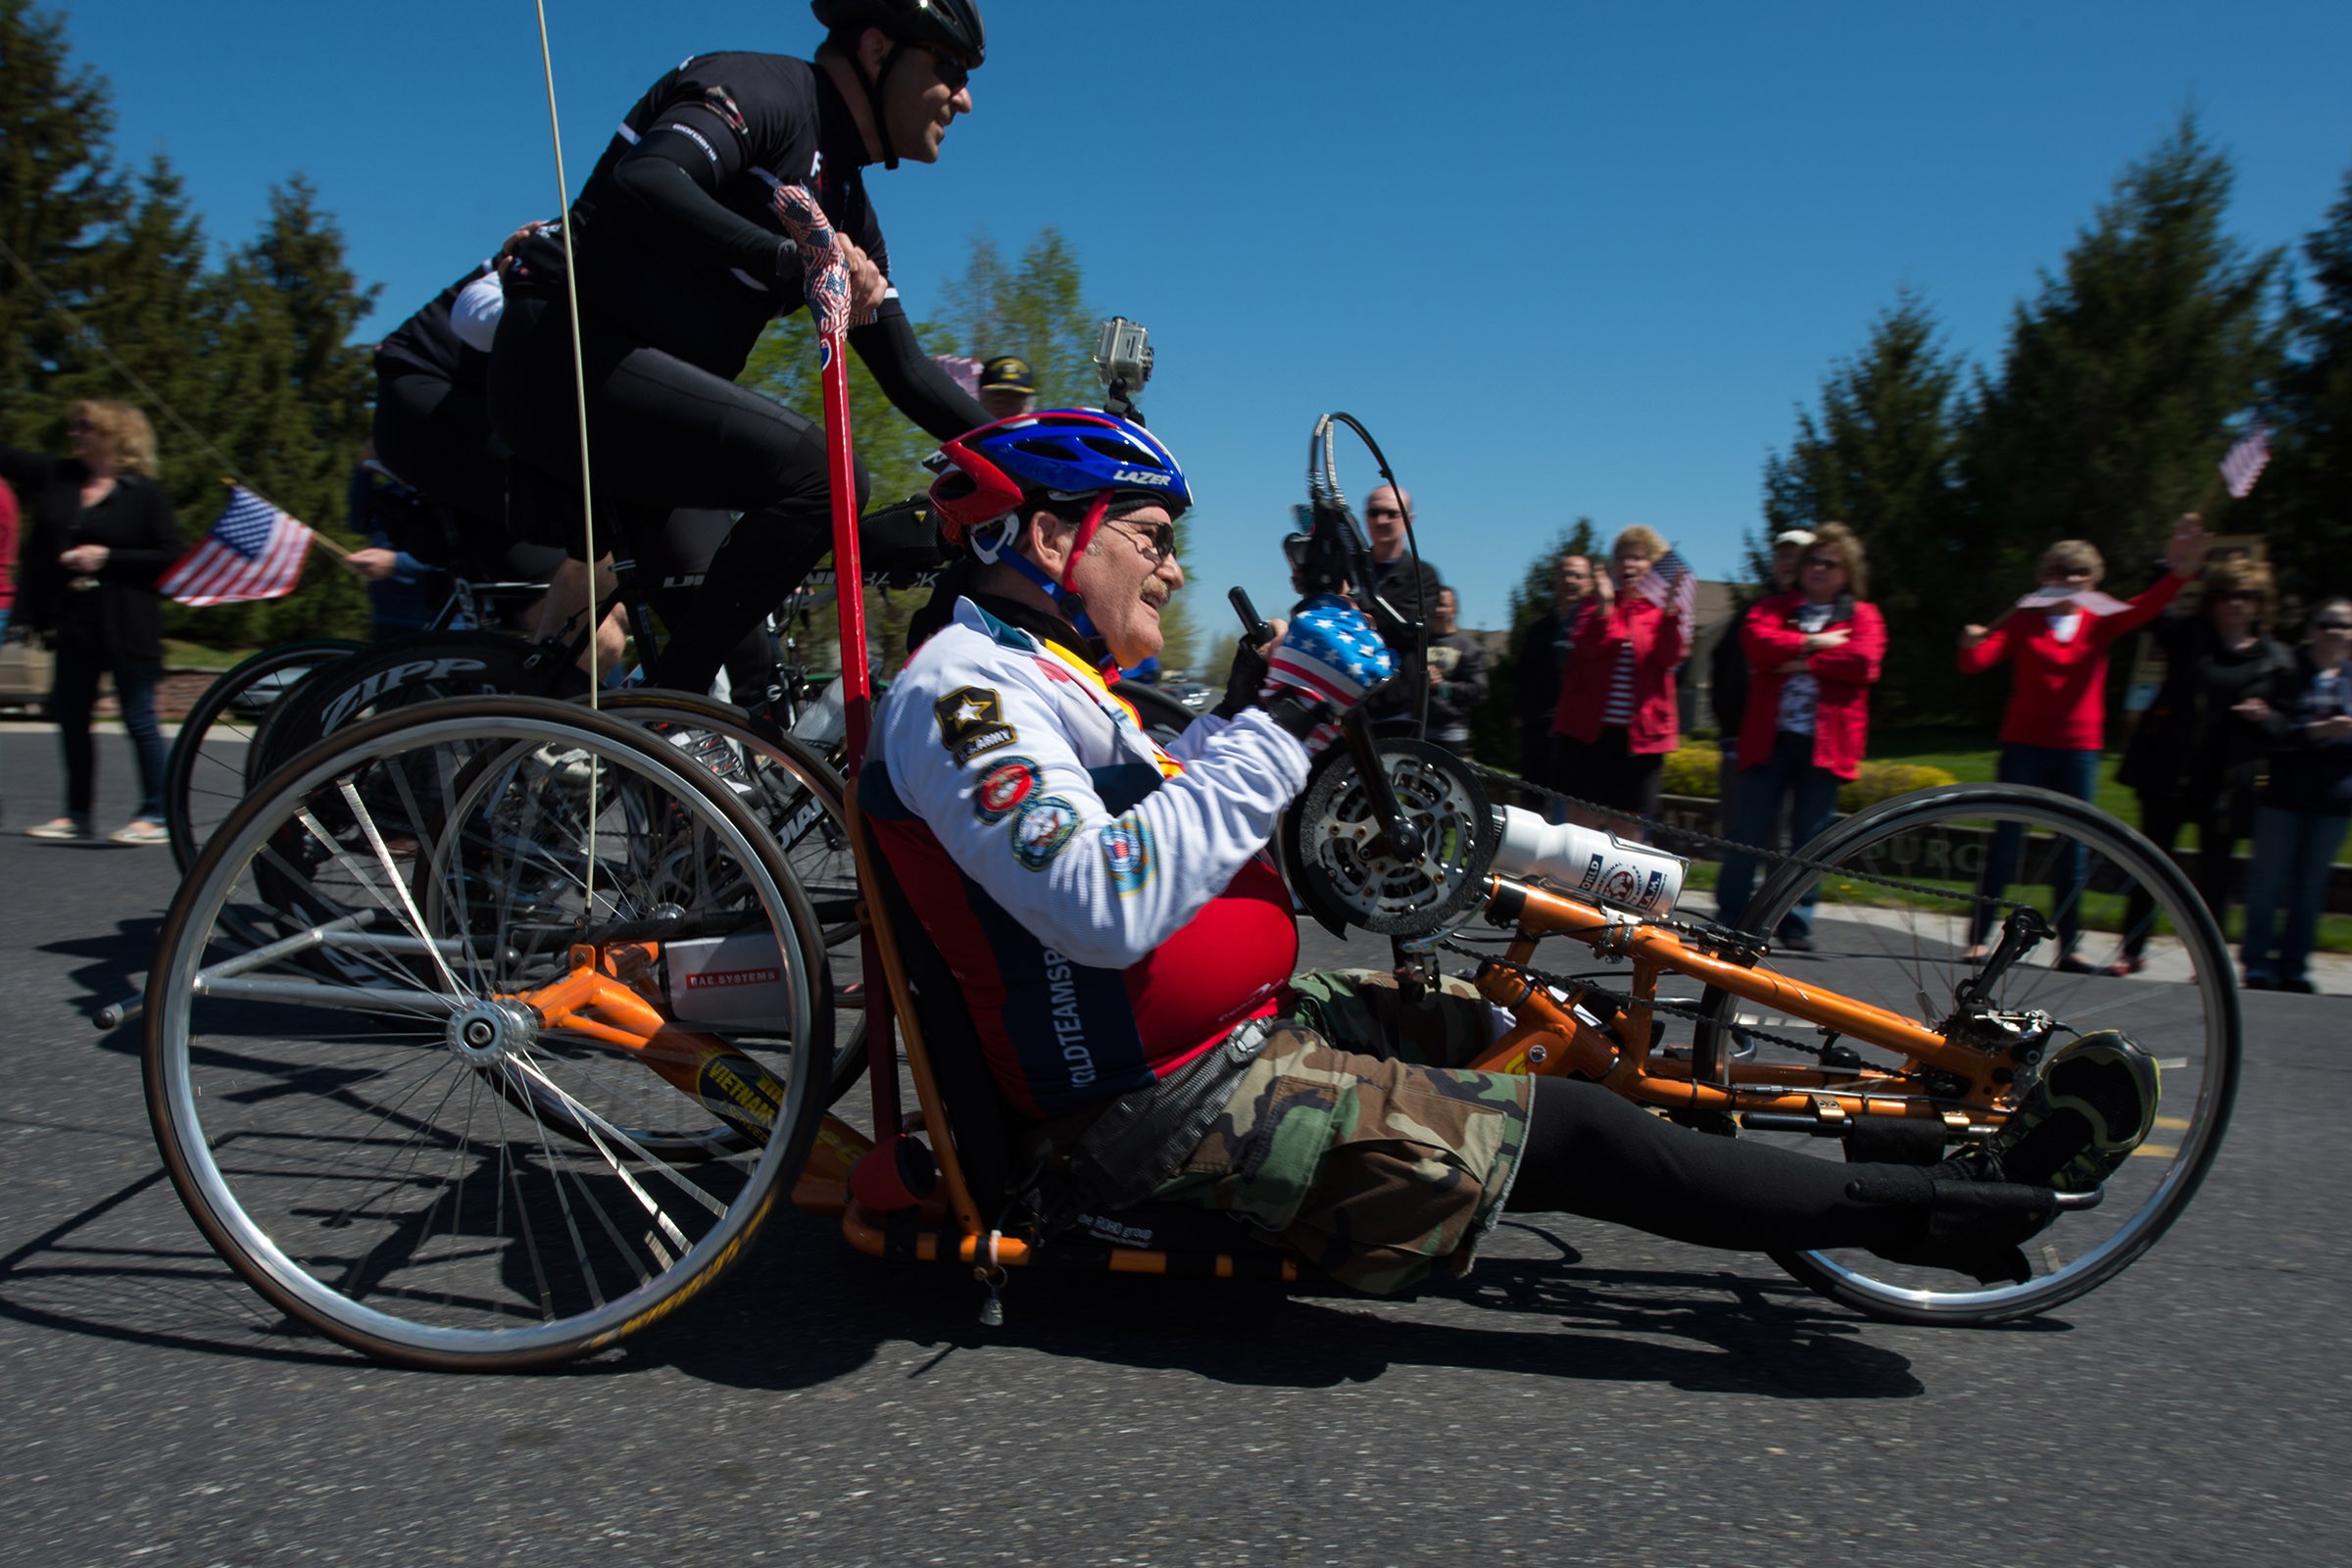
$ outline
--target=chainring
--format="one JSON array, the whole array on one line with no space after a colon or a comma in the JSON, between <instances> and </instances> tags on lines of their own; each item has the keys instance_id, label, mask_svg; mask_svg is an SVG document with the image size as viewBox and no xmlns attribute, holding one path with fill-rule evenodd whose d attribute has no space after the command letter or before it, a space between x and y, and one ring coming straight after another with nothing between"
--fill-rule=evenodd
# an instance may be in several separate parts
<instances>
[{"instance_id":1,"label":"chainring","mask_svg":"<svg viewBox=\"0 0 2352 1568\"><path fill-rule=\"evenodd\" d=\"M1410 739L1381 739L1375 747L1404 817L1423 837L1424 853L1409 862L1396 855L1380 828L1352 753L1342 743L1328 750L1282 824L1283 860L1295 890L1310 913L1331 929L1348 925L1381 935L1425 935L1456 925L1485 896L1487 876L1499 841L1499 821L1483 786L1468 764L1437 745Z\"/></svg>"}]
</instances>

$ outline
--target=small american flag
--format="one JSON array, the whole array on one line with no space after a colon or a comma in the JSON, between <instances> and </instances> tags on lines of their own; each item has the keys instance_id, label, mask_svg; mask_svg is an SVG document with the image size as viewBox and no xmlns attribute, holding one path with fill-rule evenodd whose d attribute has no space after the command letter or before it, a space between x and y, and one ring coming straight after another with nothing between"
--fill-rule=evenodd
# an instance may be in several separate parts
<instances>
[{"instance_id":1,"label":"small american flag","mask_svg":"<svg viewBox=\"0 0 2352 1568\"><path fill-rule=\"evenodd\" d=\"M1695 613L1695 573L1678 549L1669 549L1665 556L1656 562L1648 572L1634 583L1634 590L1652 603L1674 613L1678 620L1687 647L1691 639Z\"/></svg>"},{"instance_id":2,"label":"small american flag","mask_svg":"<svg viewBox=\"0 0 2352 1568\"><path fill-rule=\"evenodd\" d=\"M2242 499L2250 492L2270 459L2267 427L2258 420L2229 451L2219 466L2231 498Z\"/></svg>"},{"instance_id":3,"label":"small american flag","mask_svg":"<svg viewBox=\"0 0 2352 1568\"><path fill-rule=\"evenodd\" d=\"M158 585L165 594L187 606L200 607L273 599L290 593L299 581L313 533L307 526L240 486L232 486L229 503L200 545L167 572Z\"/></svg>"}]
</instances>

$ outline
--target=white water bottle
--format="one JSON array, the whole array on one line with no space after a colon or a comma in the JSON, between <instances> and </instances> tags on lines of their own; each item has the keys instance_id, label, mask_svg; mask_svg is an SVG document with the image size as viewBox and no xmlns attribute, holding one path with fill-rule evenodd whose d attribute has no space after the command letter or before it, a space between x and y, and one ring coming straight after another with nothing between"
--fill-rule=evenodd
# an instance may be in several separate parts
<instances>
[{"instance_id":1,"label":"white water bottle","mask_svg":"<svg viewBox=\"0 0 2352 1568\"><path fill-rule=\"evenodd\" d=\"M1682 890L1689 860L1598 830L1571 824L1551 824L1533 811L1506 806L1503 830L1493 867L1498 873L1548 882L1575 896L1643 915L1664 916L1671 911Z\"/></svg>"}]
</instances>

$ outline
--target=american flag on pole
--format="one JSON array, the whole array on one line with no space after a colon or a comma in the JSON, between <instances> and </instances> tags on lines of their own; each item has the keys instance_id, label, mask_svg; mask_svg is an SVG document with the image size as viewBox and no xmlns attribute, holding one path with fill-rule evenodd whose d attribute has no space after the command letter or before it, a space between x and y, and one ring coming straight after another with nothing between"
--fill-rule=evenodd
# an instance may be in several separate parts
<instances>
[{"instance_id":1,"label":"american flag on pole","mask_svg":"<svg viewBox=\"0 0 2352 1568\"><path fill-rule=\"evenodd\" d=\"M1694 626L1696 578L1694 571L1677 549L1670 549L1633 587L1635 591L1677 616L1686 646L1690 643Z\"/></svg>"},{"instance_id":2,"label":"american flag on pole","mask_svg":"<svg viewBox=\"0 0 2352 1568\"><path fill-rule=\"evenodd\" d=\"M2242 499L2250 492L2270 459L2267 427L2258 419L2230 449L2219 466L2230 494L2234 499Z\"/></svg>"},{"instance_id":3,"label":"american flag on pole","mask_svg":"<svg viewBox=\"0 0 2352 1568\"><path fill-rule=\"evenodd\" d=\"M240 486L231 486L230 501L202 543L161 578L158 588L180 604L197 607L273 599L291 593L300 578L312 536L309 527Z\"/></svg>"}]
</instances>

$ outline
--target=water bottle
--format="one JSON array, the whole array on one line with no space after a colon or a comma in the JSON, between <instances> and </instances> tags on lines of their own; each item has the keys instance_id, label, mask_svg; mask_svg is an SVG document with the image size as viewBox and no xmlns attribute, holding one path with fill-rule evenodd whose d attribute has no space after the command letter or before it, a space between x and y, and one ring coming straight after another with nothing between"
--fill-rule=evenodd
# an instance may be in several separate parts
<instances>
[{"instance_id":1,"label":"water bottle","mask_svg":"<svg viewBox=\"0 0 2352 1568\"><path fill-rule=\"evenodd\" d=\"M1504 808L1504 828L1493 866L1495 872L1548 883L1573 896L1645 916L1665 916L1671 911L1683 887L1689 860L1595 829L1570 824L1549 824L1536 812L1509 806Z\"/></svg>"}]
</instances>

